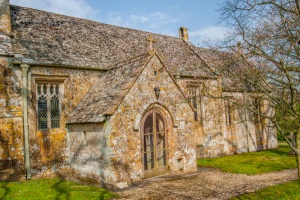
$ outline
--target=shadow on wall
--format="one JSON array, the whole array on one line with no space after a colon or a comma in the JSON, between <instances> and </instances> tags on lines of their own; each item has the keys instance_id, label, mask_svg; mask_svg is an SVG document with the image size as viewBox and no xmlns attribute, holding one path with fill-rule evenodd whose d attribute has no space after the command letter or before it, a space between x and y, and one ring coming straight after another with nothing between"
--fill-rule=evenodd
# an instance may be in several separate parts
<instances>
[{"instance_id":1,"label":"shadow on wall","mask_svg":"<svg viewBox=\"0 0 300 200\"><path fill-rule=\"evenodd\" d=\"M220 141L218 138L218 137L222 137L224 141L228 143L229 145L229 153L224 152L224 145L220 145L220 144L214 146L208 147L204 147L204 145L197 145L197 157L200 158L204 156L206 157L223 156L230 154L237 154L237 144L236 140L231 140L223 136L223 133L219 132L218 133L212 136L210 136L209 141L205 143L211 144L210 143L215 140L219 142ZM218 153L214 153L212 154L208 152L210 151L214 151L212 150L219 151ZM231 138L233 137L235 136L231 136Z\"/></svg>"},{"instance_id":2,"label":"shadow on wall","mask_svg":"<svg viewBox=\"0 0 300 200\"><path fill-rule=\"evenodd\" d=\"M20 163L20 161L14 158L14 152L13 154L14 148L13 142L15 137L14 134L14 132L10 133L11 132L6 131L6 133L0 131L0 152L2 148L0 163L0 170L11 169L16 169L19 167ZM0 179L1 181L1 177Z\"/></svg>"},{"instance_id":3,"label":"shadow on wall","mask_svg":"<svg viewBox=\"0 0 300 200\"><path fill-rule=\"evenodd\" d=\"M104 166L105 168L104 158L103 156L105 152L104 151L105 148L101 148L99 156L96 156L92 154L92 153L88 151L89 143L83 140L81 140L79 145L78 146L75 150L72 150L72 155L70 156L69 167L70 167L69 171L67 175L69 178L73 178L78 179L81 181L88 182L92 182L101 183L101 186L106 188L104 172L103 171ZM84 167L88 167L91 163L95 163L95 162L101 166L103 170L99 169L95 169L93 170L98 170L99 173L97 175L97 171L84 172L80 171ZM97 142L96 141L92 141L92 146L96 146ZM74 167L75 165L79 166L79 168Z\"/></svg>"},{"instance_id":4,"label":"shadow on wall","mask_svg":"<svg viewBox=\"0 0 300 200\"><path fill-rule=\"evenodd\" d=\"M23 166L20 160L13 158L14 156L12 151L13 147L12 141L14 141L14 134L6 133L5 135L4 133L0 131L0 149L1 153L0 166L0 181L14 181L22 179L21 177L25 175L24 173Z\"/></svg>"},{"instance_id":5,"label":"shadow on wall","mask_svg":"<svg viewBox=\"0 0 300 200\"><path fill-rule=\"evenodd\" d=\"M76 149L72 150L72 154L70 157L70 166L69 177L72 178L78 179L85 182L93 182L100 183L102 187L107 188L114 188L116 187L110 184L124 183L124 187L137 183L131 180L130 173L132 171L131 168L130 163L123 160L107 157L107 152L105 141L96 142L95 140L85 141L81 140ZM110 179L112 177L107 177L107 174L104 174L105 170L111 171L113 175L115 183L112 183ZM97 155L91 152L97 148L96 152L99 153Z\"/></svg>"},{"instance_id":6,"label":"shadow on wall","mask_svg":"<svg viewBox=\"0 0 300 200\"><path fill-rule=\"evenodd\" d=\"M223 135L224 134L220 132L210 137L208 142L205 142L209 144L213 141L221 141L217 138L221 137L229 146L229 153L223 152L224 150L224 144L223 146L219 145L220 144L214 146L208 147L204 147L204 145L197 145L197 157L200 158L204 156L224 156L230 154L237 154L238 150L238 145L235 131L233 130L229 132L230 136L225 138ZM263 150L268 150L266 149L262 149L262 145L256 143L257 141L253 136L252 134L249 134L249 138L248 138L250 146L250 144L256 148L256 151ZM215 154L217 155L212 155L208 153L209 150L214 151L212 150L221 151L218 153ZM248 148L250 147L246 146L247 149L250 149Z\"/></svg>"}]
</instances>

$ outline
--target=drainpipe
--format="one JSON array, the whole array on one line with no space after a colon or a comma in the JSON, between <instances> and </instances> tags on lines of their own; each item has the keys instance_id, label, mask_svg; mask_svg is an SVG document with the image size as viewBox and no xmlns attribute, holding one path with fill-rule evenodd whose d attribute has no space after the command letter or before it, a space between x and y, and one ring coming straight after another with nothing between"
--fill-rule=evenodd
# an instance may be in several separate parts
<instances>
[{"instance_id":1,"label":"drainpipe","mask_svg":"<svg viewBox=\"0 0 300 200\"><path fill-rule=\"evenodd\" d=\"M29 65L27 64L21 64L22 73L23 87L22 97L23 103L23 128L24 148L24 157L26 174L26 178L27 180L31 179L31 170L30 159L29 140L29 134L28 115L28 97L27 99L28 93L27 95L28 91L27 85L28 81L28 73Z\"/></svg>"}]
</instances>

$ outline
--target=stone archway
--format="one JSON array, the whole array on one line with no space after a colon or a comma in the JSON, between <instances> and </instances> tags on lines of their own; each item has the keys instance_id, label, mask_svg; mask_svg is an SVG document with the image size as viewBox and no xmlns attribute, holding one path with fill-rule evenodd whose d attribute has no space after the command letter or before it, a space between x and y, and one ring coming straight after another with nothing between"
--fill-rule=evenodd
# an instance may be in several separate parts
<instances>
[{"instance_id":1,"label":"stone archway","mask_svg":"<svg viewBox=\"0 0 300 200\"><path fill-rule=\"evenodd\" d=\"M163 113L158 109L153 109L144 115L141 127L142 156L143 170L144 178L160 175L166 173L168 170L168 136L167 121Z\"/></svg>"}]
</instances>

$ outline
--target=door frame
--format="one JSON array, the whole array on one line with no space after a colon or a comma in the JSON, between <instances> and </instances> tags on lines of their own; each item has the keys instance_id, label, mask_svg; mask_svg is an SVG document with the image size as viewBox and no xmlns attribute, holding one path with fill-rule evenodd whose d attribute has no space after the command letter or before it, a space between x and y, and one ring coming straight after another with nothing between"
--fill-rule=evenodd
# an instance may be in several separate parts
<instances>
[{"instance_id":1,"label":"door frame","mask_svg":"<svg viewBox=\"0 0 300 200\"><path fill-rule=\"evenodd\" d=\"M167 173L169 170L168 164L169 156L169 149L168 138L170 131L170 130L167 118L165 113L158 108L154 108L150 110L145 114L144 115L141 121L140 138L141 136L141 152L142 168L143 178L147 178L156 176ZM165 154L166 158L166 163L165 167L156 168L156 167L150 170L146 170L144 169L145 165L144 156L144 128L145 122L148 116L153 113L158 113L162 118L164 123L165 129L165 136L166 148L165 146L166 152ZM156 144L154 145L155 147L153 148L156 148ZM152 130L154 131L156 129L156 128ZM155 158L156 160L156 156L154 156ZM155 119L154 117L153 122Z\"/></svg>"}]
</instances>

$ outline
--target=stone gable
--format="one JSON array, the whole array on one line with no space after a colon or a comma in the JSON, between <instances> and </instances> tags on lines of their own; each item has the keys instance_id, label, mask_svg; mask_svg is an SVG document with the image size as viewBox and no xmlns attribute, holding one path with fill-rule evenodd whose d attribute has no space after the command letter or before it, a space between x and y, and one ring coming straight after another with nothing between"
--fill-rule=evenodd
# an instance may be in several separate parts
<instances>
[{"instance_id":1,"label":"stone gable","mask_svg":"<svg viewBox=\"0 0 300 200\"><path fill-rule=\"evenodd\" d=\"M103 158L103 162L107 162L104 172L109 175L105 176L105 182L115 185L122 183L129 185L133 182L140 181L144 178L143 161L141 151L142 132L141 128L144 115L153 109L158 109L166 119L168 130L167 135L168 147L167 166L171 173L176 173L191 172L196 170L196 156L195 131L193 115L193 110L187 101L185 97L174 80L170 75L165 67L157 55L154 54L141 73L137 78L125 97L111 117L105 123L106 130L104 131L106 135L106 154ZM159 97L155 96L154 87L160 87L160 92ZM70 132L71 137L74 134ZM101 179L99 175L97 180ZM88 177L93 177L93 174Z\"/></svg>"}]
</instances>

